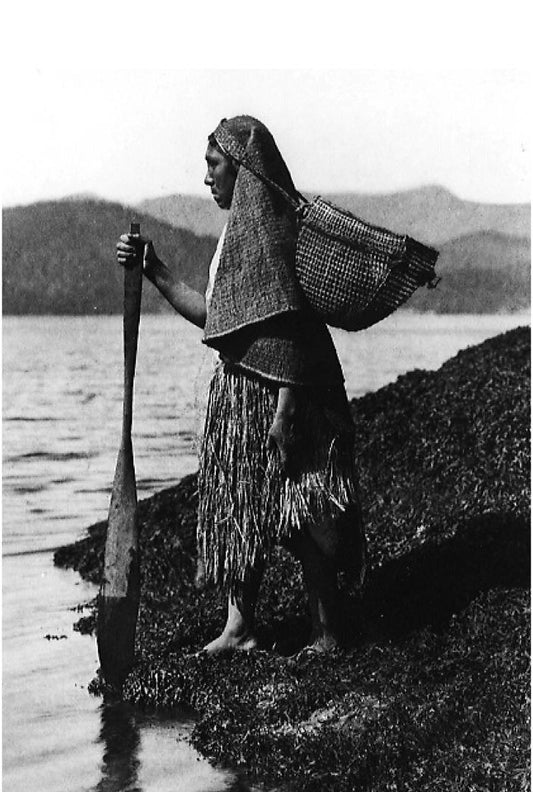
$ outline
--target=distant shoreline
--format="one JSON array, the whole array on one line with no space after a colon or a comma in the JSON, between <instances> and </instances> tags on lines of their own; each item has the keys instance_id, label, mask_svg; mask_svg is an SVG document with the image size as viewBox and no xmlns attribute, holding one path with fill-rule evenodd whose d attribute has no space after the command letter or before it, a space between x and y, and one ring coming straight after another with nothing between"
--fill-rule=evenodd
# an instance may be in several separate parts
<instances>
[{"instance_id":1,"label":"distant shoreline","mask_svg":"<svg viewBox=\"0 0 533 792\"><path fill-rule=\"evenodd\" d=\"M531 308L529 307L506 311L507 310L477 312L473 311L467 312L423 310L417 310L407 307L397 309L397 313L408 314L415 316L485 316L511 316L524 319L524 321L531 318ZM42 313L20 313L3 311L3 317L58 317L101 317L122 316L121 312L117 311L112 313L70 313L65 312L57 313L48 312ZM156 316L165 315L170 316L174 315L179 316L170 308L158 311L142 311L143 315Z\"/></svg>"}]
</instances>

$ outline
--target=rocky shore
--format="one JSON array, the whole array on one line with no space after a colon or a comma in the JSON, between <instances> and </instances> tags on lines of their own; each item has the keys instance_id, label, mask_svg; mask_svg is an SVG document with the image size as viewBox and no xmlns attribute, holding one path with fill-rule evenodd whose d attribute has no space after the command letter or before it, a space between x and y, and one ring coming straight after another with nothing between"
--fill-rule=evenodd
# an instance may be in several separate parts
<instances>
[{"instance_id":1,"label":"rocky shore","mask_svg":"<svg viewBox=\"0 0 533 792\"><path fill-rule=\"evenodd\" d=\"M191 656L223 626L225 599L215 589L194 589L196 492L194 475L140 503L143 591L138 625L136 666L124 684L123 697L135 704L169 709L186 703L199 714L192 738L198 750L215 761L244 769L250 778L281 789L346 791L525 790L529 784L529 725L530 329L519 328L459 353L435 372L412 371L387 387L352 402L371 567L363 593L341 580L346 614L343 651L325 656L301 652L310 632L299 568L280 550L267 572L258 611L260 651L227 656ZM97 583L101 573L106 523L89 527L87 538L56 552L54 561ZM95 624L92 613L79 621L78 628L89 632Z\"/></svg>"}]
</instances>

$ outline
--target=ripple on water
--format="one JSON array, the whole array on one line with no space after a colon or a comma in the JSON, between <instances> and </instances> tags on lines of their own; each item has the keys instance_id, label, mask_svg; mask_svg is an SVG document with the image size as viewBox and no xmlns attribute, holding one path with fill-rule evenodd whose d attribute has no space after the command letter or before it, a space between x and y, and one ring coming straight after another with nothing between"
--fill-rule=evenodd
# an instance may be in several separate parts
<instances>
[{"instance_id":1,"label":"ripple on water","mask_svg":"<svg viewBox=\"0 0 533 792\"><path fill-rule=\"evenodd\" d=\"M38 461L66 462L71 461L84 460L98 456L98 452L84 451L83 453L79 453L68 451L60 452L34 451L18 454L14 454L7 457L5 461L10 463L36 460Z\"/></svg>"}]
</instances>

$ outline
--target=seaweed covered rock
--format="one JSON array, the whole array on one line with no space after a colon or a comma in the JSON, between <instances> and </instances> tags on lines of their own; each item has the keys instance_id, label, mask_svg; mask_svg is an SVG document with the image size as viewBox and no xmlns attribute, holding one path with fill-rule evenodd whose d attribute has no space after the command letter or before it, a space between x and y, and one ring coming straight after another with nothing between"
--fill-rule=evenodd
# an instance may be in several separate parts
<instances>
[{"instance_id":1,"label":"seaweed covered rock","mask_svg":"<svg viewBox=\"0 0 533 792\"><path fill-rule=\"evenodd\" d=\"M266 575L258 611L262 651L215 657L193 655L224 624L224 597L211 587L198 592L194 587L196 494L194 476L140 504L143 589L137 637L136 665L122 692L131 703L171 708L181 703L192 705L200 715L192 737L199 750L215 760L244 767L250 775L292 790L348 790L527 789L529 746L527 695L529 687L528 637L529 579L529 433L530 329L519 328L461 352L435 372L412 371L388 386L353 402L362 493L372 567L362 600L345 584L343 588L347 613L345 650L332 655L292 654L304 646L309 630L299 566L280 549ZM92 581L99 578L106 525L98 524L83 541L56 553L56 563L73 566Z\"/></svg>"},{"instance_id":2,"label":"seaweed covered rock","mask_svg":"<svg viewBox=\"0 0 533 792\"><path fill-rule=\"evenodd\" d=\"M519 328L460 352L435 372L414 371L402 376L394 383L353 402L353 413L357 434L357 451L361 472L361 483L374 564L399 556L408 548L453 536L470 520L495 514L512 516L525 515L529 509L530 435L530 328Z\"/></svg>"}]
</instances>

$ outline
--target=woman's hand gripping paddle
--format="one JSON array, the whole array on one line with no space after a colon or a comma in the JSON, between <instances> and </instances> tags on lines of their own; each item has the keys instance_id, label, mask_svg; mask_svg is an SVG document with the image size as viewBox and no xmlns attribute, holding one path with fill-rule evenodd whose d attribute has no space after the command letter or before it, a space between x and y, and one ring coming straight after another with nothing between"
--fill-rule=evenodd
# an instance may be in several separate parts
<instances>
[{"instance_id":1,"label":"woman's hand gripping paddle","mask_svg":"<svg viewBox=\"0 0 533 792\"><path fill-rule=\"evenodd\" d=\"M99 597L97 624L97 643L102 675L107 683L120 687L133 664L135 636L140 590L140 577L138 544L137 497L131 432L132 424L133 391L140 313L142 282L142 250L138 250L134 266L124 268L124 309L123 326L124 348L124 393L121 443L117 460L108 517L108 526L105 550L104 574ZM129 233L140 235L140 226L133 222Z\"/></svg>"}]
</instances>

